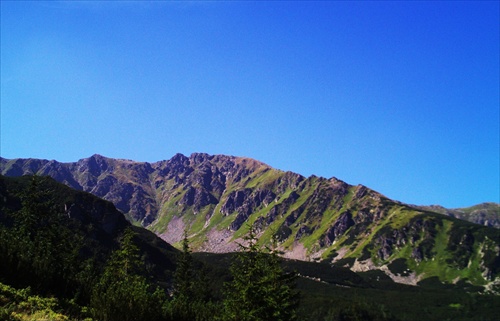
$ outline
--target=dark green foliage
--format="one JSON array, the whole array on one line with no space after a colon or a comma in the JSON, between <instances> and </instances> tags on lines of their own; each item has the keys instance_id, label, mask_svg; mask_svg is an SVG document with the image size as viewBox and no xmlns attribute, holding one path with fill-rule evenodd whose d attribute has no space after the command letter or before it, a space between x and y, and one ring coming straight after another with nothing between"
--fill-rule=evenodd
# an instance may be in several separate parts
<instances>
[{"instance_id":1,"label":"dark green foliage","mask_svg":"<svg viewBox=\"0 0 500 321\"><path fill-rule=\"evenodd\" d=\"M336 300L327 303L319 309L305 314L301 316L301 321L315 321L317 320L332 321L398 321L399 320L383 307L378 305L365 303L358 300L349 301L341 300Z\"/></svg>"},{"instance_id":2,"label":"dark green foliage","mask_svg":"<svg viewBox=\"0 0 500 321\"><path fill-rule=\"evenodd\" d=\"M142 320L160 320L162 317L162 306L166 299L165 293L159 288L150 283L146 278L140 274L143 268L142 263L140 259L138 247L134 244L134 232L130 229L126 229L123 235L120 249L114 252L109 260L105 269L99 281L96 285L93 291L91 301L92 313L95 318L102 320L115 321Z\"/></svg>"},{"instance_id":3,"label":"dark green foliage","mask_svg":"<svg viewBox=\"0 0 500 321\"><path fill-rule=\"evenodd\" d=\"M297 289L300 293L300 304L297 310L297 319L303 321L312 321L337 320L327 317L332 316L337 317L342 310L348 310L352 307L359 307L368 311L370 315L376 316L385 315L388 320L414 321L421 320L433 321L452 320L456 321L497 320L498 310L500 303L500 295L467 293L478 291L469 284L467 289L458 283L454 286L437 282L436 286L428 286L424 281L421 286L413 286L396 283L382 271L378 270L369 271L362 273L355 273L346 268L339 267L326 262L317 263L293 260L283 260L282 264L285 269L297 271L300 275L296 280ZM193 253L194 258L202 261L211 267L209 276L215 286L223 288L223 283L232 281L226 276L231 262L235 262L237 253L218 254L208 253Z\"/></svg>"},{"instance_id":4,"label":"dark green foliage","mask_svg":"<svg viewBox=\"0 0 500 321\"><path fill-rule=\"evenodd\" d=\"M371 271L359 274L326 262L318 263L278 259L275 251L257 245L253 230L243 253L229 254L191 253L187 239L183 242L184 251L174 260L174 250L151 232L129 225L111 203L100 200L87 193L77 192L44 177L24 177L13 179L0 177L0 281L18 289L30 286L30 290L7 289L0 293L0 320L67 320L66 318L81 320L90 317L100 320L266 320L368 320L394 320L393 314L400 320L497 320L500 296L487 294L474 295L480 289L463 280L453 284L443 284L438 278L424 280L417 286L408 286L395 283L381 271ZM500 237L498 231L479 226L471 230L469 223L449 219L453 221L447 251L467 256L461 250L468 246L478 247L479 242L488 241L480 247L492 278L499 273L497 246ZM427 237L424 230L415 224L405 233L412 233L419 244ZM388 265L390 270L397 273L406 271L406 262L400 259ZM114 217L117 223L106 231L102 227L109 217ZM335 263L341 266L354 263L354 258L346 258ZM91 215L102 211L107 214L100 221ZM297 270L301 277L295 278L283 270ZM68 215L65 205L81 209ZM296 309L296 293L300 290L301 296L300 306ZM204 261L208 274L200 273L202 266L198 260ZM427 233L440 232L435 223ZM13 316L12 312L23 313L31 318ZM172 297L168 299L165 290L171 290ZM243 301L239 293L249 293ZM224 307L221 301L221 291L225 296ZM289 305L277 303L288 299ZM232 278L228 271L232 261ZM277 308L283 308L279 315L275 314ZM239 315L228 313L240 310ZM237 288L233 280L240 280Z\"/></svg>"},{"instance_id":5,"label":"dark green foliage","mask_svg":"<svg viewBox=\"0 0 500 321\"><path fill-rule=\"evenodd\" d=\"M276 236L280 242L285 240L291 235L292 231L289 227L285 225L281 225L276 234Z\"/></svg>"},{"instance_id":6,"label":"dark green foliage","mask_svg":"<svg viewBox=\"0 0 500 321\"><path fill-rule=\"evenodd\" d=\"M284 261L287 269L295 271L303 276L317 279L324 283L335 284L335 285L344 286L369 287L369 284L364 281L358 274L345 267L335 266L327 262L314 263L296 260Z\"/></svg>"},{"instance_id":7,"label":"dark green foliage","mask_svg":"<svg viewBox=\"0 0 500 321\"><path fill-rule=\"evenodd\" d=\"M165 291L157 286L159 280L168 281L168 266L173 265L168 257L171 248L164 243L158 244L158 238L150 232L130 227L123 232L123 226L129 225L111 203L102 201L89 194L75 191L46 177L23 177L9 180L0 175L0 281L19 288L30 287L35 294L59 298L64 312L76 318L88 318L90 312L100 320L146 320L164 319ZM116 238L120 239L120 248L112 252L117 246ZM13 312L21 304L14 301ZM90 305L92 309L83 308ZM71 205L72 211L67 210Z\"/></svg>"},{"instance_id":8,"label":"dark green foliage","mask_svg":"<svg viewBox=\"0 0 500 321\"><path fill-rule=\"evenodd\" d=\"M389 269L393 274L406 275L408 274L408 267L406 263L406 259L402 258L399 258L390 263L388 266Z\"/></svg>"},{"instance_id":9,"label":"dark green foliage","mask_svg":"<svg viewBox=\"0 0 500 321\"><path fill-rule=\"evenodd\" d=\"M338 259L335 263L336 266L346 266L351 267L354 263L356 259L351 257L346 257L348 258L343 258L339 260Z\"/></svg>"},{"instance_id":10,"label":"dark green foliage","mask_svg":"<svg viewBox=\"0 0 500 321\"><path fill-rule=\"evenodd\" d=\"M358 259L359 261L363 261L371 258L372 253L371 255L370 249L372 248L371 245L368 245L363 248L361 255Z\"/></svg>"},{"instance_id":11,"label":"dark green foliage","mask_svg":"<svg viewBox=\"0 0 500 321\"><path fill-rule=\"evenodd\" d=\"M182 252L178 255L177 266L174 278L174 296L177 298L187 299L194 296L196 292L193 277L193 260L189 246L189 242L187 236L187 231L185 231L183 240L182 245L183 245Z\"/></svg>"},{"instance_id":12,"label":"dark green foliage","mask_svg":"<svg viewBox=\"0 0 500 321\"><path fill-rule=\"evenodd\" d=\"M485 262L485 266L488 266L490 269L488 275L488 279L492 279L500 274L500 256L496 253L494 248L487 248L484 250L484 254L483 261Z\"/></svg>"},{"instance_id":13,"label":"dark green foliage","mask_svg":"<svg viewBox=\"0 0 500 321\"><path fill-rule=\"evenodd\" d=\"M454 261L451 263L455 263L456 266L461 269L466 268L470 258L473 252L473 248L475 239L473 234L468 230L461 226L457 226L450 231L450 237L448 245L448 249L454 254Z\"/></svg>"},{"instance_id":14,"label":"dark green foliage","mask_svg":"<svg viewBox=\"0 0 500 321\"><path fill-rule=\"evenodd\" d=\"M3 263L0 273L14 281L13 283L22 286L32 286L38 291L46 291L47 289L58 294L68 294L78 281L76 277L79 261L79 252L83 245L83 239L81 235L73 233L64 220L63 214L59 211L49 191L41 187L45 183L45 178L34 176L26 189L20 193L20 210L11 212L8 206L3 206L2 211L11 213L3 218L6 225L0 227L0 238L1 242L0 253Z\"/></svg>"},{"instance_id":15,"label":"dark green foliage","mask_svg":"<svg viewBox=\"0 0 500 321\"><path fill-rule=\"evenodd\" d=\"M343 312L351 312L355 309L361 309L373 317L378 315L378 320L383 320L384 315L387 320L416 321L421 320L432 321L455 320L453 321L497 320L498 310L500 303L500 297L491 295L479 295L471 294L459 289L434 288L409 286L395 283L388 279L383 280L383 273L378 282L376 275L371 282L372 288L346 287L340 287L334 284L327 284L307 279L299 278L297 282L298 288L302 293L300 309L298 311L298 319L302 321L333 320L337 321L337 317Z\"/></svg>"},{"instance_id":16,"label":"dark green foliage","mask_svg":"<svg viewBox=\"0 0 500 321\"><path fill-rule=\"evenodd\" d=\"M252 226L247 237L248 245L241 245L243 251L235 255L235 259L230 268L232 281L226 284L225 290L224 311L223 320L232 321L250 321L285 320L289 321L296 320L296 311L299 300L299 295L294 286L295 274L286 272L283 269L276 251L260 248L257 244L257 240Z\"/></svg>"},{"instance_id":17,"label":"dark green foliage","mask_svg":"<svg viewBox=\"0 0 500 321\"><path fill-rule=\"evenodd\" d=\"M182 244L183 248L178 257L176 270L174 275L173 298L169 303L167 307L167 314L172 320L185 321L198 320L196 321L213 320L219 309L219 304L214 302L210 293L210 288L207 276L202 266L196 266L190 251L187 233L185 230Z\"/></svg>"}]
</instances>

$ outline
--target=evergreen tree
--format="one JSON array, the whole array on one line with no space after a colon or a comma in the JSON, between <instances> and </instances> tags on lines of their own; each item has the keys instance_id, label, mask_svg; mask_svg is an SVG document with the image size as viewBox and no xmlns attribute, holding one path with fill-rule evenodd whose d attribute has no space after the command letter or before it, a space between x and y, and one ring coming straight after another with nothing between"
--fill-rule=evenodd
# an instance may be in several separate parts
<instances>
[{"instance_id":1,"label":"evergreen tree","mask_svg":"<svg viewBox=\"0 0 500 321\"><path fill-rule=\"evenodd\" d=\"M230 321L291 321L296 320L296 310L298 306L298 293L295 289L295 274L283 271L275 246L271 249L258 246L254 228L252 226L246 239L248 245L240 245L242 251L237 254L230 268L233 281L226 284L225 290L224 311L223 320Z\"/></svg>"},{"instance_id":2,"label":"evergreen tree","mask_svg":"<svg viewBox=\"0 0 500 321\"><path fill-rule=\"evenodd\" d=\"M191 254L189 246L189 241L187 237L187 231L184 231L184 237L182 243L182 251L178 257L177 266L174 277L174 297L177 299L184 300L193 297L195 293L193 275L193 260Z\"/></svg>"},{"instance_id":3,"label":"evergreen tree","mask_svg":"<svg viewBox=\"0 0 500 321\"><path fill-rule=\"evenodd\" d=\"M92 312L95 317L101 320L112 321L153 320L158 320L162 318L162 308L165 301L166 297L163 291L149 283L147 279L139 273L143 270L138 248L133 241L135 234L131 228L127 228L124 232L119 250L113 252L102 275L93 292L91 299Z\"/></svg>"},{"instance_id":4,"label":"evergreen tree","mask_svg":"<svg viewBox=\"0 0 500 321\"><path fill-rule=\"evenodd\" d=\"M78 268L78 253L83 241L68 228L63 219L64 214L56 207L47 183L47 178L34 175L27 190L20 195L21 201L21 209L12 214L13 224L12 232L4 231L4 238L10 234L10 240L5 246L3 253L7 256L8 264L16 268L17 281L21 284L32 285L39 291L50 291L64 294L74 288L74 282L73 278Z\"/></svg>"},{"instance_id":5,"label":"evergreen tree","mask_svg":"<svg viewBox=\"0 0 500 321\"><path fill-rule=\"evenodd\" d=\"M187 235L187 231L185 231L182 243L182 251L178 257L176 270L174 275L173 298L169 305L169 314L172 319L180 321L209 320L213 320L215 309L215 305L210 299L209 288L206 275L201 267L198 270L195 266L192 256Z\"/></svg>"}]
</instances>

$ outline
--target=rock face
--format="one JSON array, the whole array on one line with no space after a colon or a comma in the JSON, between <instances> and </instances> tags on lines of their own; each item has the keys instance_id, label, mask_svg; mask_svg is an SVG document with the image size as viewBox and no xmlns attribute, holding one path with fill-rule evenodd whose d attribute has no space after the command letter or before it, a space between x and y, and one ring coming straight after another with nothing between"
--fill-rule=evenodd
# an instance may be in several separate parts
<instances>
[{"instance_id":1,"label":"rock face","mask_svg":"<svg viewBox=\"0 0 500 321\"><path fill-rule=\"evenodd\" d=\"M151 163L114 159L96 155L71 163L32 159L0 159L2 175L17 176L28 174L49 175L58 181L76 189L86 191L112 202L130 221L139 223L169 241L178 241L184 229L188 230L194 249L215 252L234 251L251 224L256 227L263 243L271 244L275 240L288 257L305 260L322 259L342 264L371 262L363 266L384 267L397 259L405 261L409 269L423 277L438 276L445 281L451 281L459 275L466 275L469 281L475 283L493 282L500 275L500 231L492 228L457 220L458 214L441 215L442 208L409 206L389 199L363 185L353 186L335 178L305 177L295 173L276 170L265 164L249 158L196 153L188 157L178 154L168 160ZM491 204L487 207L473 208L464 212L470 213L469 217L481 217L491 223L499 217L490 211L498 208L498 204ZM71 215L78 215L78 211L73 211ZM464 269L473 269L465 274ZM435 259L440 262L436 268Z\"/></svg>"},{"instance_id":2,"label":"rock face","mask_svg":"<svg viewBox=\"0 0 500 321\"><path fill-rule=\"evenodd\" d=\"M416 206L419 208L424 210L428 210L453 217L468 221L474 223L482 225L496 228L500 228L500 204L492 203L483 203L471 207L465 208L448 209L438 205L424 206Z\"/></svg>"},{"instance_id":3,"label":"rock face","mask_svg":"<svg viewBox=\"0 0 500 321\"><path fill-rule=\"evenodd\" d=\"M334 240L345 233L351 227L355 224L355 223L350 212L343 212L340 216L336 222L328 229L325 235L324 240L322 244L328 246L333 244Z\"/></svg>"}]
</instances>

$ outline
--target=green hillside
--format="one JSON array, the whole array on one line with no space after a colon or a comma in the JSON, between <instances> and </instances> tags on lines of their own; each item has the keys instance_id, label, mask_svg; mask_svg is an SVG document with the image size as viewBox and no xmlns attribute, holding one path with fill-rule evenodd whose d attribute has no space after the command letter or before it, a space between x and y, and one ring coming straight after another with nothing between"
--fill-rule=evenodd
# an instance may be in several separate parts
<instances>
[{"instance_id":1,"label":"green hillside","mask_svg":"<svg viewBox=\"0 0 500 321\"><path fill-rule=\"evenodd\" d=\"M354 271L380 270L399 283L415 285L431 277L447 284L463 282L482 287L488 291L496 291L499 280L500 230L486 225L474 224L450 215L439 215L437 207L416 207L392 200L362 185L352 186L336 178L304 177L296 173L280 171L256 160L240 157L194 153L189 158L179 153L169 160L151 163L112 159L97 155L72 163L29 159L1 160L3 173L11 177L31 173L47 175L74 188L89 192L113 203L135 225L145 227L169 243L179 247L186 229L193 249L197 251L223 253L234 252L251 225L257 229L260 244L269 246L275 237L286 258L308 261L323 261L349 267ZM485 213L495 216L495 204L464 209L462 213Z\"/></svg>"},{"instance_id":2,"label":"green hillside","mask_svg":"<svg viewBox=\"0 0 500 321\"><path fill-rule=\"evenodd\" d=\"M131 226L111 203L99 199L88 193L73 190L46 177L31 177L9 178L0 176L0 320L182 320L175 299L176 270L179 266L179 252L146 229ZM345 256L334 264L325 259L320 263L297 260L283 260L282 265L286 271L296 271L296 288L300 293L301 300L297 312L298 320L422 320L496 320L500 298L464 280L443 285L437 277L421 280L416 287L397 283L381 271L374 270L356 273L343 266L355 262L354 258ZM234 259L234 254L194 253L192 273L205 273L204 288L211 298L195 308L199 320L215 320L223 309L224 282L231 282L229 268ZM458 244L475 246L469 239L476 238L483 244L491 236L486 233L481 242L481 229L471 231L468 223L447 218L444 222L438 214L412 215L408 222L421 234L420 225L436 237L436 244L441 244L443 235L460 238ZM399 257L386 266L392 274L407 274L410 267L403 258ZM446 253L467 253L462 247L454 248L434 245L429 249ZM403 220L390 221L397 226L407 226ZM121 307L110 314L98 311L110 311L110 307ZM111 300L121 292L120 300ZM425 267L431 269L431 263L427 262ZM105 307L98 302L109 302ZM385 235L380 228L379 235ZM174 293L173 300L168 293Z\"/></svg>"}]
</instances>

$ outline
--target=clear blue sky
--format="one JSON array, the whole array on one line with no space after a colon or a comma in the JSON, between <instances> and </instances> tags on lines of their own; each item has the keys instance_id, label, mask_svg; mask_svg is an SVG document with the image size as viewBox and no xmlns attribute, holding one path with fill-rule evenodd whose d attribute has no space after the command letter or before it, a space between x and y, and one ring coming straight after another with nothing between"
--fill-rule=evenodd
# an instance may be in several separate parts
<instances>
[{"instance_id":1,"label":"clear blue sky","mask_svg":"<svg viewBox=\"0 0 500 321\"><path fill-rule=\"evenodd\" d=\"M7 158L42 158L70 162L98 153L110 157L152 162L170 158L177 152L187 155L197 152L251 157L283 170L289 170L308 176L336 177L352 184L363 184L397 200L414 204L439 204L449 207L463 207L486 201L500 202L499 1L361 2L76 2L27 2L1 1L1 156Z\"/></svg>"}]
</instances>

